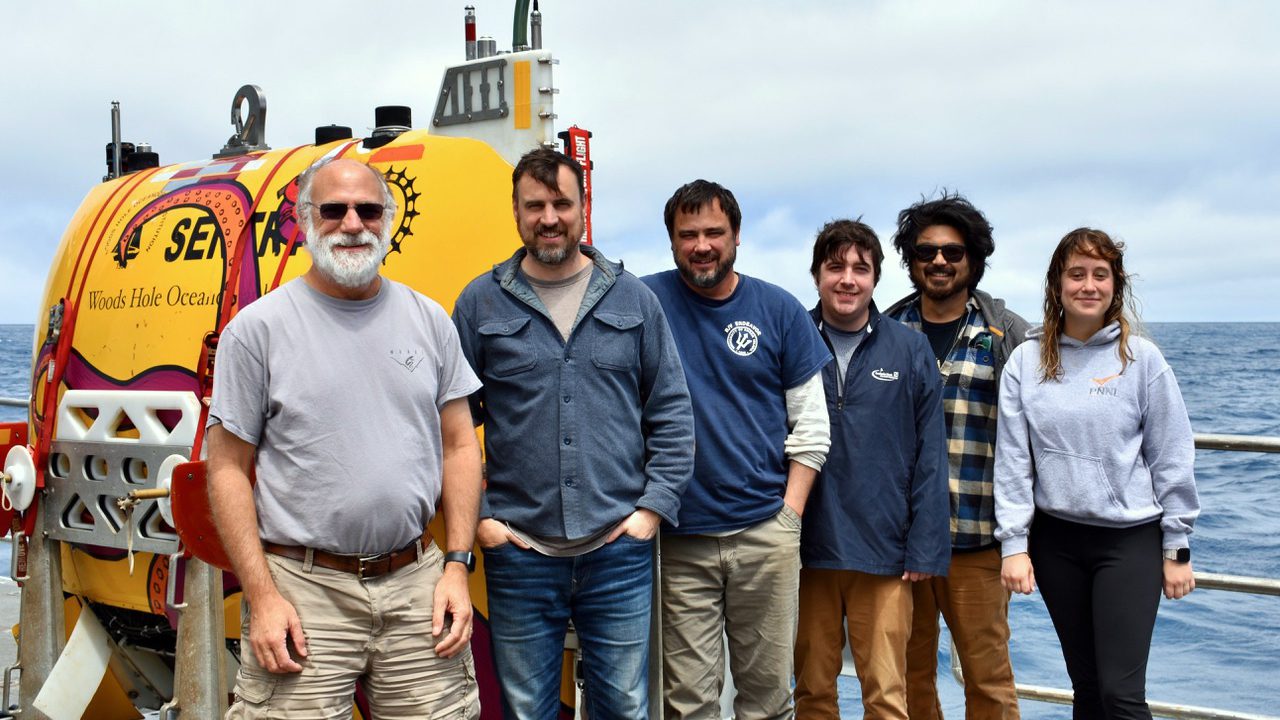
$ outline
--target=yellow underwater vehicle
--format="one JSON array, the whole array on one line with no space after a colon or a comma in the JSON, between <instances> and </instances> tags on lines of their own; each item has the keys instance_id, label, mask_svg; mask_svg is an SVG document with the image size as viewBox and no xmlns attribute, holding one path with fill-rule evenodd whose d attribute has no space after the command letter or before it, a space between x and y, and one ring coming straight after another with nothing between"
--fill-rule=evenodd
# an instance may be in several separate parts
<instances>
[{"instance_id":1,"label":"yellow underwater vehicle","mask_svg":"<svg viewBox=\"0 0 1280 720\"><path fill-rule=\"evenodd\" d=\"M400 207L383 273L436 299L448 310L465 284L518 247L510 202L512 165L527 149L559 145L554 128L553 54L541 47L541 14L519 0L513 51L497 53L492 39L476 39L474 10L466 8L466 61L445 70L426 130L413 130L408 107L380 107L371 136L356 139L346 127L318 126L314 144L272 150L265 142L266 97L254 86L241 87L231 104L235 135L208 159L165 165L151 148L121 141L119 105L113 106L107 178L89 191L64 233L50 269L34 341L29 422L0 424L0 457L5 458L0 520L14 546L11 574L22 586L17 664L5 673L2 717L107 720L148 717L206 720L222 717L238 664L240 596L236 579L228 572L205 504L200 454L219 331L237 311L309 267L303 236L293 218L297 175L323 155L354 158L384 173ZM484 718L501 718L497 681L489 653L483 573L475 573L471 595L479 613L474 644ZM558 138L590 170L589 133L573 127ZM573 685L566 679L562 716L573 714Z\"/></svg>"}]
</instances>

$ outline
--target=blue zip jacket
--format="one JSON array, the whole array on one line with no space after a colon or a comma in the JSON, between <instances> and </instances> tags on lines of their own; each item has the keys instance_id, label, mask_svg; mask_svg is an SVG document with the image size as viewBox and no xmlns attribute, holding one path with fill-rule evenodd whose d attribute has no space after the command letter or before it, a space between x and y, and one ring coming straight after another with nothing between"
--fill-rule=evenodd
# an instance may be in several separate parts
<instances>
[{"instance_id":1,"label":"blue zip jacket","mask_svg":"<svg viewBox=\"0 0 1280 720\"><path fill-rule=\"evenodd\" d=\"M587 245L580 249L595 265L579 312L566 343L538 296L517 271L525 250L472 281L459 296L453 313L464 354L484 386L470 398L474 419L484 427L487 486L482 498L481 517L498 519L534 535L572 540L587 537L619 522L639 507L650 509L674 525L681 496L693 473L693 414L680 360L663 312L654 294L641 281Z\"/></svg>"},{"instance_id":2,"label":"blue zip jacket","mask_svg":"<svg viewBox=\"0 0 1280 720\"><path fill-rule=\"evenodd\" d=\"M950 567L950 517L946 434L941 397L941 383L933 354L925 336L881 314L872 302L867 335L851 357L842 394L836 381L837 362L833 359L822 371L831 425L831 449L808 501L802 530L801 557L805 567L857 571L878 575L900 575L906 570L944 576ZM828 343L820 307L810 313Z\"/></svg>"}]
</instances>

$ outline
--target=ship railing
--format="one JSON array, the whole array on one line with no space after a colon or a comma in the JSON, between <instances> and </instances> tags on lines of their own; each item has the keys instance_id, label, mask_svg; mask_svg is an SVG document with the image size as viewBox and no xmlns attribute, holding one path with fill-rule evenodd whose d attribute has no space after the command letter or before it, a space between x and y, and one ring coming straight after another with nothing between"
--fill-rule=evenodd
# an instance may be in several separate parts
<instances>
[{"instance_id":1,"label":"ship railing","mask_svg":"<svg viewBox=\"0 0 1280 720\"><path fill-rule=\"evenodd\" d=\"M1272 578L1243 576L1197 571L1195 575L1196 588L1262 595L1280 596L1280 579ZM1263 715L1149 700L1148 704L1153 716L1191 720L1280 720L1280 716ZM1196 449L1280 453L1280 437L1243 435L1207 434L1195 434ZM1073 705L1072 691L1055 688L1019 683L1016 687L1018 696L1024 699L1064 705ZM953 640L951 647L951 670L956 681L963 687L963 675ZM29 399L0 397L0 406L29 407Z\"/></svg>"},{"instance_id":2,"label":"ship railing","mask_svg":"<svg viewBox=\"0 0 1280 720\"><path fill-rule=\"evenodd\" d=\"M1280 579L1201 572L1194 572L1196 589L1210 589L1261 595L1280 596ZM1152 716L1193 720L1280 720L1280 716L1255 714L1157 701L1148 701ZM1280 437L1243 435L1195 434L1196 449L1280 453ZM1069 706L1073 704L1073 696L1070 690L1018 683L1016 687L1019 698ZM963 675L953 640L951 647L951 671L956 681L963 687Z\"/></svg>"}]
</instances>

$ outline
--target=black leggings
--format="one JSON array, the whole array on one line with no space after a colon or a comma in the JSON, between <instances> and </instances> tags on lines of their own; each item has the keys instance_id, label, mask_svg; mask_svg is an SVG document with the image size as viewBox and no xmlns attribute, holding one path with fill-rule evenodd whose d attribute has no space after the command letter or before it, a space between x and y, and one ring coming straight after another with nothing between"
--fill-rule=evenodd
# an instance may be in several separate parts
<instances>
[{"instance_id":1,"label":"black leggings","mask_svg":"<svg viewBox=\"0 0 1280 720\"><path fill-rule=\"evenodd\" d=\"M1151 719L1145 695L1147 661L1162 585L1162 532L1158 520L1131 528L1105 528L1067 521L1037 511L1031 530L1029 552L1037 582L1059 638L1074 691L1074 720Z\"/></svg>"}]
</instances>

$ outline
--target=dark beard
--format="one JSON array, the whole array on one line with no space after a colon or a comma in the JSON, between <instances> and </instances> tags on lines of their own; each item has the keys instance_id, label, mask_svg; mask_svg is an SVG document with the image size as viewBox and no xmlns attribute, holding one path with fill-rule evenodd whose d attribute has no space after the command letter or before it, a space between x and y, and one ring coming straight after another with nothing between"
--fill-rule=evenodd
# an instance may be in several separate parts
<instances>
[{"instance_id":1,"label":"dark beard","mask_svg":"<svg viewBox=\"0 0 1280 720\"><path fill-rule=\"evenodd\" d=\"M937 290L930 287L918 277L916 272L910 272L910 279L918 293L934 302L942 302L950 299L958 295L967 295L970 289L966 283L956 283L952 285L950 290ZM927 279L927 275L921 270L920 275ZM955 272L950 277L955 279Z\"/></svg>"},{"instance_id":2,"label":"dark beard","mask_svg":"<svg viewBox=\"0 0 1280 720\"><path fill-rule=\"evenodd\" d=\"M689 264L682 261L679 257L675 257L677 268L683 278L692 286L705 289L712 288L717 285L733 272L733 268L736 260L736 249L725 255L721 255L717 262L714 270L708 273L697 274L692 271Z\"/></svg>"},{"instance_id":3,"label":"dark beard","mask_svg":"<svg viewBox=\"0 0 1280 720\"><path fill-rule=\"evenodd\" d=\"M717 264L716 269L710 273L698 274L693 273L683 266L679 268L682 275L691 285L705 289L714 287L720 283L732 270L732 266L723 264Z\"/></svg>"},{"instance_id":4,"label":"dark beard","mask_svg":"<svg viewBox=\"0 0 1280 720\"><path fill-rule=\"evenodd\" d=\"M557 265L563 263L569 254L567 246L558 249L536 248L530 251L536 260L546 265Z\"/></svg>"},{"instance_id":5,"label":"dark beard","mask_svg":"<svg viewBox=\"0 0 1280 720\"><path fill-rule=\"evenodd\" d=\"M962 285L953 286L951 290L947 291L935 290L930 288L917 285L917 290L925 297L935 302L941 302L952 298L958 295L967 294L968 288Z\"/></svg>"}]
</instances>

